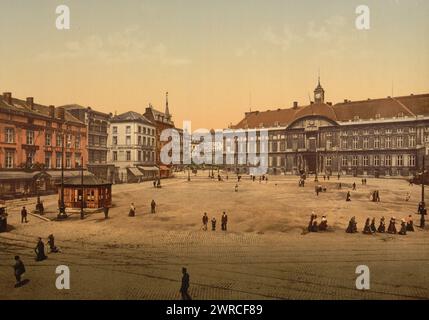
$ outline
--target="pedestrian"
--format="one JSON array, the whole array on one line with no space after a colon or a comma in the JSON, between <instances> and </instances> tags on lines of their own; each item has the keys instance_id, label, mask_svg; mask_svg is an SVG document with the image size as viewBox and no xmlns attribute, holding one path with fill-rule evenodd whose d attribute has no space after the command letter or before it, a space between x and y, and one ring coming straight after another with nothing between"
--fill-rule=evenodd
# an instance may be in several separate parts
<instances>
[{"instance_id":1,"label":"pedestrian","mask_svg":"<svg viewBox=\"0 0 429 320\"><path fill-rule=\"evenodd\" d=\"M376 202L380 202L379 190L376 190Z\"/></svg>"},{"instance_id":2,"label":"pedestrian","mask_svg":"<svg viewBox=\"0 0 429 320\"><path fill-rule=\"evenodd\" d=\"M326 216L322 216L321 223L319 225L319 231L327 231L328 225Z\"/></svg>"},{"instance_id":3,"label":"pedestrian","mask_svg":"<svg viewBox=\"0 0 429 320\"><path fill-rule=\"evenodd\" d=\"M356 190L356 183L354 182L353 181L352 190Z\"/></svg>"},{"instance_id":4,"label":"pedestrian","mask_svg":"<svg viewBox=\"0 0 429 320\"><path fill-rule=\"evenodd\" d=\"M182 269L182 280L181 285L180 292L182 296L182 300L192 300L192 299L188 292L189 288L189 284L190 278L186 268L184 266Z\"/></svg>"},{"instance_id":5,"label":"pedestrian","mask_svg":"<svg viewBox=\"0 0 429 320\"><path fill-rule=\"evenodd\" d=\"M400 235L406 235L407 229L407 227L405 219L402 219L401 222L401 228L399 232Z\"/></svg>"},{"instance_id":6,"label":"pedestrian","mask_svg":"<svg viewBox=\"0 0 429 320\"><path fill-rule=\"evenodd\" d=\"M340 180L340 173L338 173L337 176L337 180Z\"/></svg>"},{"instance_id":7,"label":"pedestrian","mask_svg":"<svg viewBox=\"0 0 429 320\"><path fill-rule=\"evenodd\" d=\"M364 234L372 234L370 226L370 218L367 218L365 224L363 231Z\"/></svg>"},{"instance_id":8,"label":"pedestrian","mask_svg":"<svg viewBox=\"0 0 429 320\"><path fill-rule=\"evenodd\" d=\"M346 197L346 201L351 201L351 196L350 191L348 191Z\"/></svg>"},{"instance_id":9,"label":"pedestrian","mask_svg":"<svg viewBox=\"0 0 429 320\"><path fill-rule=\"evenodd\" d=\"M387 232L391 234L396 234L397 232L396 225L396 221L395 217L392 217L390 220L389 226Z\"/></svg>"},{"instance_id":10,"label":"pedestrian","mask_svg":"<svg viewBox=\"0 0 429 320\"><path fill-rule=\"evenodd\" d=\"M203 228L204 231L207 231L208 217L206 212L204 212L204 214L202 218Z\"/></svg>"},{"instance_id":11,"label":"pedestrian","mask_svg":"<svg viewBox=\"0 0 429 320\"><path fill-rule=\"evenodd\" d=\"M24 206L21 211L21 223L25 223L23 222L27 223L28 222L27 218L27 214L28 214L25 206Z\"/></svg>"},{"instance_id":12,"label":"pedestrian","mask_svg":"<svg viewBox=\"0 0 429 320\"><path fill-rule=\"evenodd\" d=\"M409 231L414 232L414 228L412 215L409 215L407 219L407 224L406 228L408 232Z\"/></svg>"},{"instance_id":13,"label":"pedestrian","mask_svg":"<svg viewBox=\"0 0 429 320\"><path fill-rule=\"evenodd\" d=\"M347 233L356 233L357 231L357 225L354 215L350 220L348 226L346 230Z\"/></svg>"},{"instance_id":14,"label":"pedestrian","mask_svg":"<svg viewBox=\"0 0 429 320\"><path fill-rule=\"evenodd\" d=\"M45 254L44 248L44 244L41 238L39 236L38 241L38 242L34 250L36 254L36 261L42 261L46 259L47 257Z\"/></svg>"},{"instance_id":15,"label":"pedestrian","mask_svg":"<svg viewBox=\"0 0 429 320\"><path fill-rule=\"evenodd\" d=\"M314 212L313 210L310 218L310 221L307 228L308 232L312 232L311 231L313 225L313 221L317 218L317 216Z\"/></svg>"},{"instance_id":16,"label":"pedestrian","mask_svg":"<svg viewBox=\"0 0 429 320\"><path fill-rule=\"evenodd\" d=\"M235 192L238 192L238 184L236 184L235 187Z\"/></svg>"},{"instance_id":17,"label":"pedestrian","mask_svg":"<svg viewBox=\"0 0 429 320\"><path fill-rule=\"evenodd\" d=\"M223 214L221 220L221 228L223 231L227 231L227 224L228 218L226 212L223 212Z\"/></svg>"},{"instance_id":18,"label":"pedestrian","mask_svg":"<svg viewBox=\"0 0 429 320\"><path fill-rule=\"evenodd\" d=\"M55 245L55 240L53 234L50 234L48 237L48 242L50 249L50 253L58 253L59 251L59 250Z\"/></svg>"},{"instance_id":19,"label":"pedestrian","mask_svg":"<svg viewBox=\"0 0 429 320\"><path fill-rule=\"evenodd\" d=\"M152 200L151 203L151 213L154 214L156 213L156 204L154 200Z\"/></svg>"},{"instance_id":20,"label":"pedestrian","mask_svg":"<svg viewBox=\"0 0 429 320\"><path fill-rule=\"evenodd\" d=\"M105 218L106 219L108 219L109 209L106 205L105 207L104 205L103 210Z\"/></svg>"},{"instance_id":21,"label":"pedestrian","mask_svg":"<svg viewBox=\"0 0 429 320\"><path fill-rule=\"evenodd\" d=\"M211 221L212 227L212 231L215 231L216 229L216 219L214 216Z\"/></svg>"},{"instance_id":22,"label":"pedestrian","mask_svg":"<svg viewBox=\"0 0 429 320\"><path fill-rule=\"evenodd\" d=\"M22 282L21 279L22 275L26 272L24 264L18 255L13 258L15 259L15 263L13 267L14 269L14 273L16 280L15 288L19 287L20 286Z\"/></svg>"},{"instance_id":23,"label":"pedestrian","mask_svg":"<svg viewBox=\"0 0 429 320\"><path fill-rule=\"evenodd\" d=\"M375 223L375 219L374 217L371 221L370 229L372 233L375 233L377 230Z\"/></svg>"},{"instance_id":24,"label":"pedestrian","mask_svg":"<svg viewBox=\"0 0 429 320\"><path fill-rule=\"evenodd\" d=\"M320 188L319 190L319 185L316 185L315 188L316 196L320 195L319 194Z\"/></svg>"},{"instance_id":25,"label":"pedestrian","mask_svg":"<svg viewBox=\"0 0 429 320\"><path fill-rule=\"evenodd\" d=\"M379 226L377 230L380 233L385 233L385 220L384 216L380 219L380 223Z\"/></svg>"},{"instance_id":26,"label":"pedestrian","mask_svg":"<svg viewBox=\"0 0 429 320\"><path fill-rule=\"evenodd\" d=\"M135 216L135 212L136 208L135 209L134 203L131 203L130 207L129 214L130 217L134 217Z\"/></svg>"},{"instance_id":27,"label":"pedestrian","mask_svg":"<svg viewBox=\"0 0 429 320\"><path fill-rule=\"evenodd\" d=\"M154 180L153 183L153 187L156 188L156 180Z\"/></svg>"},{"instance_id":28,"label":"pedestrian","mask_svg":"<svg viewBox=\"0 0 429 320\"><path fill-rule=\"evenodd\" d=\"M410 192L407 192L405 199L406 203L407 202L409 201L411 196Z\"/></svg>"}]
</instances>

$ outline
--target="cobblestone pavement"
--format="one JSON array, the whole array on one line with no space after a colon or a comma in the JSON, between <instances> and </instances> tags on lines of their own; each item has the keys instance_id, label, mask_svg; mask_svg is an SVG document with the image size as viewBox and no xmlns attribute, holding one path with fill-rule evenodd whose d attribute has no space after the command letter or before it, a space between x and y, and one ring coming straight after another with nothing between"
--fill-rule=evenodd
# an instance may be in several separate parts
<instances>
[{"instance_id":1,"label":"cobblestone pavement","mask_svg":"<svg viewBox=\"0 0 429 320\"><path fill-rule=\"evenodd\" d=\"M187 190L183 180L178 179L163 183L165 195L172 194L171 198L161 197L147 185L116 186L117 207L112 209L112 217L106 221L98 215L91 215L81 222L77 217L63 222L46 222L33 217L28 224L19 224L18 206L10 211L10 224L14 227L10 232L0 234L0 299L180 299L179 291L182 265L187 267L191 277L190 292L194 299L429 299L429 249L428 232L418 229L406 236L379 234L371 236L345 234L343 228L349 216L335 222L332 232L306 234L294 226L284 232L264 230L246 231L247 225L237 231L231 219L230 231L201 231L198 223L190 223L184 213L183 219L177 218L178 212L168 212L176 190L185 195L193 190ZM42 233L44 238L51 232L55 233L61 251L42 262L35 262L33 249L36 237ZM126 215L128 201L144 197L145 202L156 195L162 209L156 215L144 214L131 221ZM12 265L14 254L20 255L26 265L27 272L24 278L30 280L25 286L15 289ZM57 265L68 265L71 272L71 290L57 290L55 286ZM363 264L370 268L370 290L360 291L355 288L356 267ZM198 221L207 202L221 200L223 189L216 184L211 187L215 194L198 194L193 198L206 197L206 201L195 214ZM309 204L305 201L305 197L313 197L313 186L309 186L306 192L301 195L305 213L302 218L292 215L290 220L300 224L307 220ZM383 212L402 206L386 196ZM323 205L342 208L344 204L342 199L337 202L333 200ZM367 210L362 196L362 203L354 203L357 210ZM265 186L254 186L246 182L242 188L270 188ZM283 187L270 181L271 188L278 190ZM241 202L248 209L243 199L236 199L238 209ZM47 203L55 202L55 197L46 199ZM338 198L338 194L331 194L332 199ZM201 180L201 184L213 183ZM271 197L264 195L269 203ZM255 212L260 210L255 203ZM191 198L185 200L191 204ZM275 200L278 194L272 196Z\"/></svg>"}]
</instances>

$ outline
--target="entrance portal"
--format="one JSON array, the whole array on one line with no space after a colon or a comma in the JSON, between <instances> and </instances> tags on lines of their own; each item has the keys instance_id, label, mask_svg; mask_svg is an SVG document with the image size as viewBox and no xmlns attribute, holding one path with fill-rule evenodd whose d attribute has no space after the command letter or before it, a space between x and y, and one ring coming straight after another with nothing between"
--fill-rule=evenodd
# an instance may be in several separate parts
<instances>
[{"instance_id":1,"label":"entrance portal","mask_svg":"<svg viewBox=\"0 0 429 320\"><path fill-rule=\"evenodd\" d=\"M314 174L316 171L316 155L315 153L313 154L308 154L304 156L304 158L306 163L306 167L309 174Z\"/></svg>"}]
</instances>

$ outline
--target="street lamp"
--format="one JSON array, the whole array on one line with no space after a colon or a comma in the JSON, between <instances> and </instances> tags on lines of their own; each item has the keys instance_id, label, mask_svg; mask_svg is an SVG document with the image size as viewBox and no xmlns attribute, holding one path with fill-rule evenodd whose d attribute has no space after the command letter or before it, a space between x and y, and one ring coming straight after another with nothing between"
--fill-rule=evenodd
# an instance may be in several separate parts
<instances>
[{"instance_id":1,"label":"street lamp","mask_svg":"<svg viewBox=\"0 0 429 320\"><path fill-rule=\"evenodd\" d=\"M60 198L59 209L59 213L57 217L59 219L63 219L67 218L66 211L65 213L64 193L64 161L65 145L64 147L65 139L65 133L63 130L62 137L62 141L61 146L62 150L61 155L61 185Z\"/></svg>"},{"instance_id":2,"label":"street lamp","mask_svg":"<svg viewBox=\"0 0 429 320\"><path fill-rule=\"evenodd\" d=\"M84 219L84 172L83 157L81 157L81 196L81 202L80 215L80 219Z\"/></svg>"},{"instance_id":3,"label":"street lamp","mask_svg":"<svg viewBox=\"0 0 429 320\"><path fill-rule=\"evenodd\" d=\"M420 227L423 228L425 227L425 216L427 212L425 205L425 186L424 174L426 173L425 168L425 152L423 152L422 155L422 169L420 174L421 190L421 201L419 204L418 208L418 212L421 216L420 223Z\"/></svg>"}]
</instances>

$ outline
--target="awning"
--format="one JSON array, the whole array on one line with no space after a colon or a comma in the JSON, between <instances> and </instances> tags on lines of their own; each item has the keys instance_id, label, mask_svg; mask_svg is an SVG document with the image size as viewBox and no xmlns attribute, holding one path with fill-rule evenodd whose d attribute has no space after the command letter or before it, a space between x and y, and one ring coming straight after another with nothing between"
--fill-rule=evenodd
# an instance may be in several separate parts
<instances>
[{"instance_id":1,"label":"awning","mask_svg":"<svg viewBox=\"0 0 429 320\"><path fill-rule=\"evenodd\" d=\"M64 178L79 177L81 176L81 170L64 170ZM47 173L54 179L61 179L61 170L48 170ZM84 170L84 176L92 176L94 175L86 170Z\"/></svg>"},{"instance_id":2,"label":"awning","mask_svg":"<svg viewBox=\"0 0 429 320\"><path fill-rule=\"evenodd\" d=\"M159 169L157 167L153 166L140 166L138 167L140 170L147 171L159 171Z\"/></svg>"},{"instance_id":3,"label":"awning","mask_svg":"<svg viewBox=\"0 0 429 320\"><path fill-rule=\"evenodd\" d=\"M143 174L139 169L135 167L130 167L132 168L126 168L136 177L142 177L143 175Z\"/></svg>"},{"instance_id":4,"label":"awning","mask_svg":"<svg viewBox=\"0 0 429 320\"><path fill-rule=\"evenodd\" d=\"M29 180L33 179L38 175L42 173L39 171L34 172L16 171L1 171L0 174L0 180Z\"/></svg>"}]
</instances>

